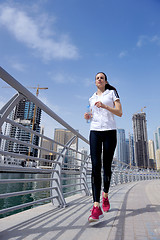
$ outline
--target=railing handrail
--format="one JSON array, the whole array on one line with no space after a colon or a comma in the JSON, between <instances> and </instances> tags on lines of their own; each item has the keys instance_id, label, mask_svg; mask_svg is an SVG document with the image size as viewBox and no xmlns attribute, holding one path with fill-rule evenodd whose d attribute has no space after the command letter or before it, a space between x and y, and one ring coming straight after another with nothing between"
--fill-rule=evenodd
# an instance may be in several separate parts
<instances>
[{"instance_id":1,"label":"railing handrail","mask_svg":"<svg viewBox=\"0 0 160 240\"><path fill-rule=\"evenodd\" d=\"M15 89L25 97L34 103L38 107L48 114L48 115L54 119L67 129L71 131L75 135L82 140L88 144L89 144L89 141L83 136L79 133L67 123L54 112L40 100L35 96L27 89L14 78L7 72L1 67L0 68L0 78L2 79L12 87Z\"/></svg>"}]
</instances>

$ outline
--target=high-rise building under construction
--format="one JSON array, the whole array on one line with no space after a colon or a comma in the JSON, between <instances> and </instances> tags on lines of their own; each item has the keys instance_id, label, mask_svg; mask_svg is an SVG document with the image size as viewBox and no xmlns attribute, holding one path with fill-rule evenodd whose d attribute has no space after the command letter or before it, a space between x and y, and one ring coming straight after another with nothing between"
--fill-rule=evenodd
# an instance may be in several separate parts
<instances>
[{"instance_id":1,"label":"high-rise building under construction","mask_svg":"<svg viewBox=\"0 0 160 240\"><path fill-rule=\"evenodd\" d=\"M34 103L29 101L28 100L24 98L25 99L20 100L13 111L12 115L12 119L16 122L24 126L37 132L40 132L41 111L41 109L40 108L36 108ZM17 139L18 140L23 141L34 144L34 145L38 145L39 139L39 137L35 135L31 136L31 133L30 133L25 130L13 125L10 125L10 126L6 128L7 133L6 134L13 138ZM10 141L6 141L5 146L5 150L11 152L19 153L23 154L28 155L29 149L27 146L14 142ZM30 155L33 156L37 156L37 149L30 149Z\"/></svg>"},{"instance_id":2,"label":"high-rise building under construction","mask_svg":"<svg viewBox=\"0 0 160 240\"><path fill-rule=\"evenodd\" d=\"M148 163L149 159L148 152L148 148L147 131L146 116L147 115L143 112L139 113L135 113L132 118L133 124L134 145L135 156L135 160L136 164L139 168L148 168L149 164Z\"/></svg>"}]
</instances>

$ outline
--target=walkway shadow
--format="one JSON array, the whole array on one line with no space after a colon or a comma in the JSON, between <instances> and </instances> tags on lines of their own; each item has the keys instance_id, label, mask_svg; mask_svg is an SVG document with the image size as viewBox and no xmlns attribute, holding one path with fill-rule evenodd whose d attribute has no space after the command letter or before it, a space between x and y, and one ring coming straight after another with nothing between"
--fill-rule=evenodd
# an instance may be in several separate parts
<instances>
[{"instance_id":1,"label":"walkway shadow","mask_svg":"<svg viewBox=\"0 0 160 240\"><path fill-rule=\"evenodd\" d=\"M3 240L13 239L20 240L28 239L33 240L44 240L49 239L56 240L61 239L78 240L84 234L86 230L92 231L93 228L100 229L108 227L112 228L114 226L117 230L117 232L115 240L119 239L119 234L118 230L121 229L122 235L124 228L125 224L125 220L129 217L133 217L137 215L146 213L147 212L154 213L160 210L160 205L152 205L150 204L138 209L126 209L127 201L129 192L133 188L130 188L126 194L125 192L125 197L121 209L115 208L111 209L110 213L118 212L108 219L100 222L92 224L94 225L89 224L87 220L88 214L92 204L92 197L83 197L76 200L72 201L66 209L60 209L58 208L46 211L45 213L37 215L37 216L25 221L10 228L0 233L0 239ZM117 220L119 220L117 224L114 224L115 218ZM109 215L107 212L104 216Z\"/></svg>"},{"instance_id":2,"label":"walkway shadow","mask_svg":"<svg viewBox=\"0 0 160 240\"><path fill-rule=\"evenodd\" d=\"M120 212L120 216L118 217L116 217L116 219L121 220L121 224L119 225L123 226L122 221L125 222L126 218L131 217L137 216L141 214L147 213L148 212L153 213L157 213L157 211L160 211L160 205L153 205L149 204L151 205L146 205L146 207L137 209L136 210L134 209L128 209L124 211L124 209L122 210L123 209L118 210L120 209L112 209L112 211L117 211L117 212L119 211ZM102 228L109 225L109 223L113 221L114 219L114 218L110 218L107 220L105 220L97 223L93 225L90 225L90 226L98 228ZM114 225L114 227L118 227L118 223L117 225ZM122 215L125 215L124 219L123 217L122 219ZM129 212L127 215L126 212Z\"/></svg>"},{"instance_id":3,"label":"walkway shadow","mask_svg":"<svg viewBox=\"0 0 160 240\"><path fill-rule=\"evenodd\" d=\"M3 240L11 239L11 238L19 240L23 240L26 238L32 240L32 239L37 240L42 239L46 240L45 235L52 232L53 237L48 239L57 239L64 234L65 234L66 231L71 230L75 231L76 229L81 230L81 228L85 226L85 228L86 228L88 224L86 220L86 223L82 226L73 226L74 223L78 220L83 217L86 212L89 212L91 205L91 197L83 197L75 201L70 202L69 206L65 209L61 208L56 208L52 210L46 211L45 213L37 215L37 216L30 219L5 230L0 233L0 239ZM74 217L72 221L68 222L64 227L63 223L73 216L74 215L77 217ZM86 208L87 204L88 206L86 210Z\"/></svg>"}]
</instances>

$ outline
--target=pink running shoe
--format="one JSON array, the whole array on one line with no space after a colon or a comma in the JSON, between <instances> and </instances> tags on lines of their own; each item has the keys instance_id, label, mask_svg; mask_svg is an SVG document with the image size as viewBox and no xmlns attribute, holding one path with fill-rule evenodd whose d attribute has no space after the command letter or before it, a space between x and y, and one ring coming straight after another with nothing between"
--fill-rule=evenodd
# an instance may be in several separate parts
<instances>
[{"instance_id":1,"label":"pink running shoe","mask_svg":"<svg viewBox=\"0 0 160 240\"><path fill-rule=\"evenodd\" d=\"M104 195L104 191L102 194L102 207L104 212L108 212L110 208L110 204L107 196L105 199Z\"/></svg>"},{"instance_id":2,"label":"pink running shoe","mask_svg":"<svg viewBox=\"0 0 160 240\"><path fill-rule=\"evenodd\" d=\"M88 219L89 222L92 223L90 222L95 222L99 221L99 219L104 217L103 213L102 212L101 208L96 206L96 208L94 205L91 211L91 214Z\"/></svg>"}]
</instances>

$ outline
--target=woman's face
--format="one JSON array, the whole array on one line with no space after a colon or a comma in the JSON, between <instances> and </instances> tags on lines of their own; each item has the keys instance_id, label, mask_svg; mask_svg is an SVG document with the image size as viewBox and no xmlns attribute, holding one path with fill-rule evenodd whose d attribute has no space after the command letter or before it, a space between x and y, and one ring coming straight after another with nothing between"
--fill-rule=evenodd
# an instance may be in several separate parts
<instances>
[{"instance_id":1,"label":"woman's face","mask_svg":"<svg viewBox=\"0 0 160 240\"><path fill-rule=\"evenodd\" d=\"M96 85L98 88L105 88L106 83L107 85L107 80L106 82L105 77L103 73L98 73L96 76L96 81L95 79Z\"/></svg>"}]
</instances>

